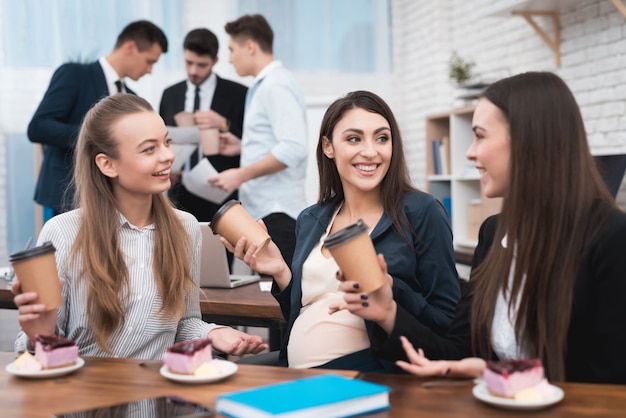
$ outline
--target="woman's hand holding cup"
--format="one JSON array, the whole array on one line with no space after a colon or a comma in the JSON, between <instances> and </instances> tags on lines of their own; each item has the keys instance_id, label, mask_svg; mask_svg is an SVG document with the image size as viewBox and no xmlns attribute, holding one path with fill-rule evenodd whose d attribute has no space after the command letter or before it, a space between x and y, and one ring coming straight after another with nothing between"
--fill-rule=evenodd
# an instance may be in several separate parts
<instances>
[{"instance_id":1,"label":"woman's hand holding cup","mask_svg":"<svg viewBox=\"0 0 626 418\"><path fill-rule=\"evenodd\" d=\"M46 305L41 303L34 303L38 298L37 292L22 292L21 284L18 278L13 284L11 290L14 295L14 302L18 309L18 321L22 329L32 342L36 335L53 335L56 329L57 309L47 309Z\"/></svg>"},{"instance_id":2,"label":"woman's hand holding cup","mask_svg":"<svg viewBox=\"0 0 626 418\"><path fill-rule=\"evenodd\" d=\"M356 315L365 319L376 323L388 333L390 333L394 326L397 307L396 303L393 298L392 286L393 282L391 277L387 272L387 267L383 254L378 254L377 257L382 273L387 279L384 284L377 289L368 293L364 293L359 282L352 280L346 280L341 270L337 272L337 278L340 282L339 286L339 290L344 292L344 302L340 305L331 305L330 310L331 314L342 309L346 309Z\"/></svg>"},{"instance_id":3,"label":"woman's hand holding cup","mask_svg":"<svg viewBox=\"0 0 626 418\"><path fill-rule=\"evenodd\" d=\"M227 249L240 259L254 271L265 275L272 276L281 289L285 288L288 284L291 278L291 272L285 261L277 245L271 240L265 244L263 251L258 251L258 244L253 243L249 245L245 236L240 237L234 246L224 237L220 235L220 240ZM263 230L268 231L263 221L259 219L258 223Z\"/></svg>"}]
</instances>

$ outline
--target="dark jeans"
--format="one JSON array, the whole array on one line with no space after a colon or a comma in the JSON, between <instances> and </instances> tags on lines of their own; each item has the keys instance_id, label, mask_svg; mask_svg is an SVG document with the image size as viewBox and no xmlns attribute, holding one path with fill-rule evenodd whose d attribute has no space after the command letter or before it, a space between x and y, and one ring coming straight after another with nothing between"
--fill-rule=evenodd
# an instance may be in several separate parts
<instances>
[{"instance_id":1,"label":"dark jeans","mask_svg":"<svg viewBox=\"0 0 626 418\"><path fill-rule=\"evenodd\" d=\"M281 252L283 257L291 270L292 261L295 245L295 230L296 220L284 213L273 213L263 218L263 220L273 241L277 245Z\"/></svg>"}]
</instances>

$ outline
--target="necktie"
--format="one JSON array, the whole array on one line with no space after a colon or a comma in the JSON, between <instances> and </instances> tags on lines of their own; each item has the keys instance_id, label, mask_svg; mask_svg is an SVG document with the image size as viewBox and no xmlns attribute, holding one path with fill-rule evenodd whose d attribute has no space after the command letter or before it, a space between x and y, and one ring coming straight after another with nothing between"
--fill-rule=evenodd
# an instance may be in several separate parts
<instances>
[{"instance_id":1,"label":"necktie","mask_svg":"<svg viewBox=\"0 0 626 418\"><path fill-rule=\"evenodd\" d=\"M199 161L200 157L201 149L202 148L198 147L195 152L192 153L189 160L189 167L190 169L194 167ZM193 110L194 112L200 109L200 90L199 86L196 86L195 90L194 103Z\"/></svg>"},{"instance_id":2,"label":"necktie","mask_svg":"<svg viewBox=\"0 0 626 418\"><path fill-rule=\"evenodd\" d=\"M194 112L200 109L200 90L199 86L196 86L195 90L194 105L193 110Z\"/></svg>"},{"instance_id":3,"label":"necktie","mask_svg":"<svg viewBox=\"0 0 626 418\"><path fill-rule=\"evenodd\" d=\"M115 83L117 90L118 94L119 93L123 92L123 84L121 80L116 80Z\"/></svg>"}]
</instances>

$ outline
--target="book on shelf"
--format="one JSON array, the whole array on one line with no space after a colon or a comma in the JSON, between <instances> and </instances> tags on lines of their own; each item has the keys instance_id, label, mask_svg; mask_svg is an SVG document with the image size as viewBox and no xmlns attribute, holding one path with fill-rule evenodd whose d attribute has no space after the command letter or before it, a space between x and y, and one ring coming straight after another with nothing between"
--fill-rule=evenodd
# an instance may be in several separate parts
<instances>
[{"instance_id":1,"label":"book on shelf","mask_svg":"<svg viewBox=\"0 0 626 418\"><path fill-rule=\"evenodd\" d=\"M437 175L441 173L441 160L439 148L440 148L440 139L431 139L431 152L432 160L433 174Z\"/></svg>"},{"instance_id":2,"label":"book on shelf","mask_svg":"<svg viewBox=\"0 0 626 418\"><path fill-rule=\"evenodd\" d=\"M216 410L224 415L232 417L287 417L291 418L304 417L347 417L389 408L389 388L382 385L332 374L326 374L318 376L293 380L219 395L216 400Z\"/></svg>"},{"instance_id":3,"label":"book on shelf","mask_svg":"<svg viewBox=\"0 0 626 418\"><path fill-rule=\"evenodd\" d=\"M441 202L445 209L447 213L450 223L451 225L452 223L452 205L451 198L450 196L446 196L442 198L441 197Z\"/></svg>"},{"instance_id":4,"label":"book on shelf","mask_svg":"<svg viewBox=\"0 0 626 418\"><path fill-rule=\"evenodd\" d=\"M449 140L448 136L444 136L444 137L431 140L431 152L432 160L433 174L438 175L445 175L450 174L450 163Z\"/></svg>"},{"instance_id":5,"label":"book on shelf","mask_svg":"<svg viewBox=\"0 0 626 418\"><path fill-rule=\"evenodd\" d=\"M445 136L440 139L439 145L439 150L440 158L441 174L447 175L450 174L450 162L449 141L449 137Z\"/></svg>"}]
</instances>

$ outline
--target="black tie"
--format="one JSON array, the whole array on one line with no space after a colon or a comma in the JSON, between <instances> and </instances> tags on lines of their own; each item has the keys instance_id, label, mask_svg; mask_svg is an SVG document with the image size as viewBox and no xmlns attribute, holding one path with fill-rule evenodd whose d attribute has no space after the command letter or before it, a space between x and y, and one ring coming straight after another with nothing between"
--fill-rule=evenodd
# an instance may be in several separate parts
<instances>
[{"instance_id":1,"label":"black tie","mask_svg":"<svg viewBox=\"0 0 626 418\"><path fill-rule=\"evenodd\" d=\"M117 88L117 92L119 93L123 92L123 82L122 84L121 80L117 80L116 79L115 84Z\"/></svg>"},{"instance_id":2,"label":"black tie","mask_svg":"<svg viewBox=\"0 0 626 418\"><path fill-rule=\"evenodd\" d=\"M189 162L189 167L190 169L194 167L199 161L199 147L191 154ZM194 112L200 109L200 87L196 86L195 90L194 103L193 110Z\"/></svg>"},{"instance_id":3,"label":"black tie","mask_svg":"<svg viewBox=\"0 0 626 418\"><path fill-rule=\"evenodd\" d=\"M200 90L199 86L196 86L195 90L194 105L193 110L194 112L200 109Z\"/></svg>"}]
</instances>

